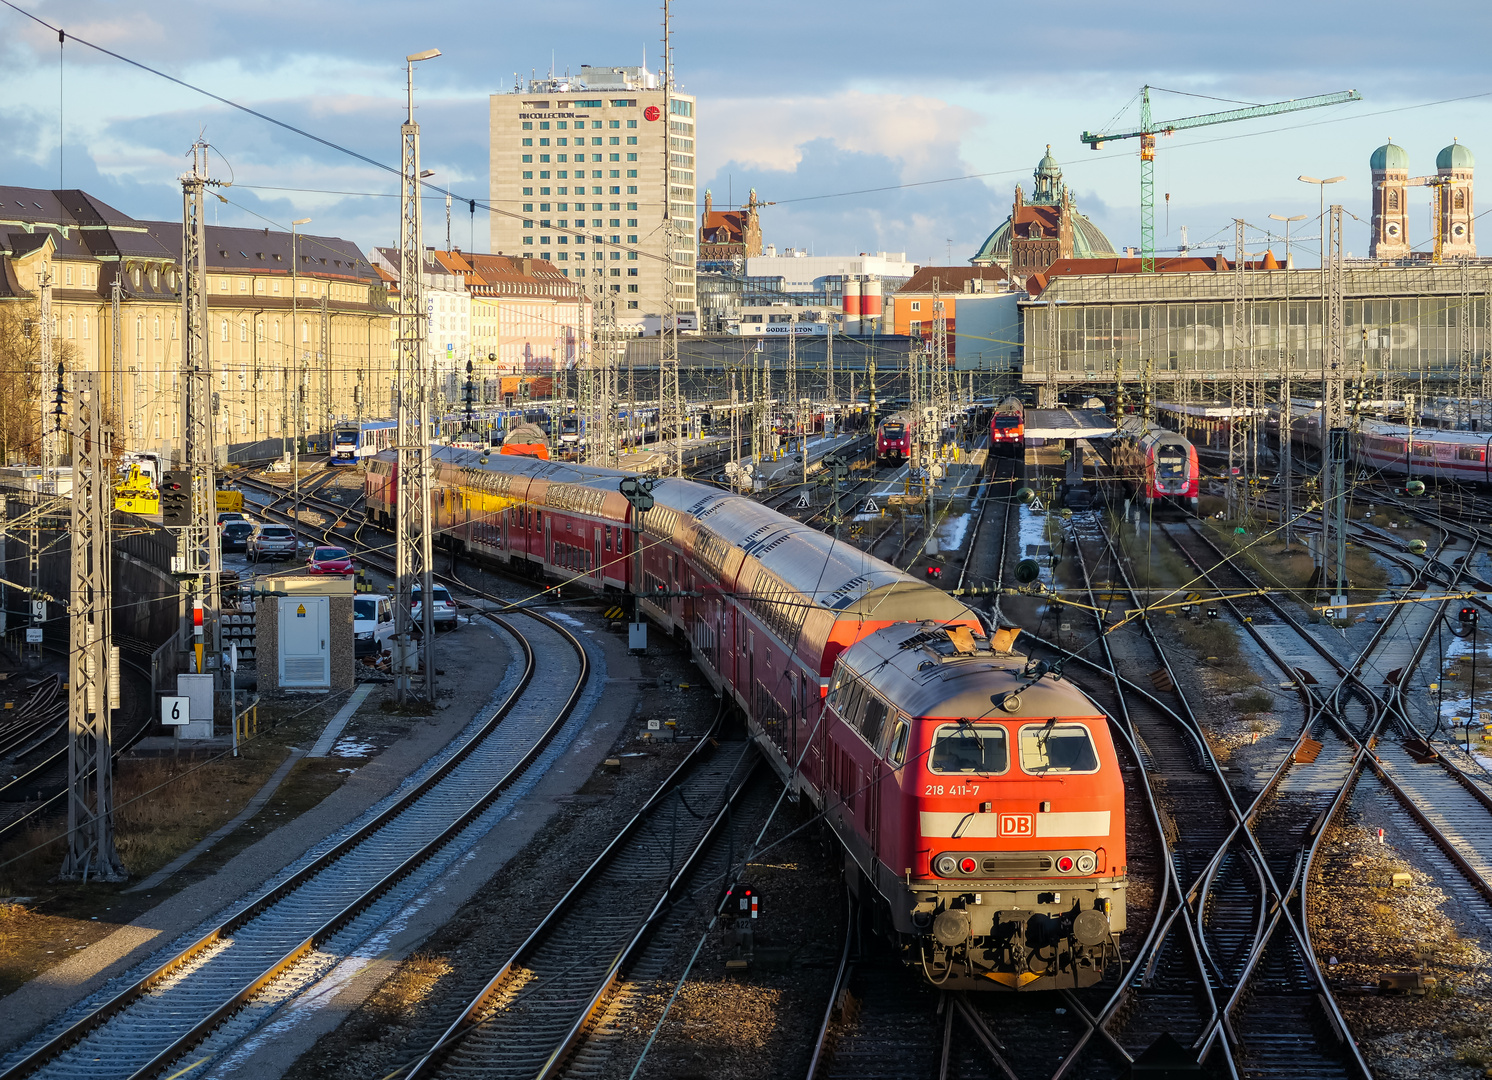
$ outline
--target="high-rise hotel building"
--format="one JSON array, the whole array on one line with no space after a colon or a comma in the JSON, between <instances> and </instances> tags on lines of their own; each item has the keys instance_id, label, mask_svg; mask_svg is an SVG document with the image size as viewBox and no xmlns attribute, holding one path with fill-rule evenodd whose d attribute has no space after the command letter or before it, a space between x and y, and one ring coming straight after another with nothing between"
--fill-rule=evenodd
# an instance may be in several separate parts
<instances>
[{"instance_id":1,"label":"high-rise hotel building","mask_svg":"<svg viewBox=\"0 0 1492 1080\"><path fill-rule=\"evenodd\" d=\"M615 297L617 318L624 328L640 333L645 317L665 314L665 249L672 248L675 309L682 315L695 313L695 99L673 90L666 105L660 74L641 67L582 67L577 77L545 77L490 97L490 145L491 251L548 259L569 277L584 282L591 292L603 286ZM673 218L673 243L666 242L665 205Z\"/></svg>"}]
</instances>

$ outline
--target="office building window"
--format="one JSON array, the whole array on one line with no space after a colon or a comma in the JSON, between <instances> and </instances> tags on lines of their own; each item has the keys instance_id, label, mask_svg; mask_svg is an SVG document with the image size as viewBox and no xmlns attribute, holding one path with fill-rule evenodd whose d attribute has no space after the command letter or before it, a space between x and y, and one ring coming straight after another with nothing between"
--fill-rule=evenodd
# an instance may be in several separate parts
<instances>
[{"instance_id":1,"label":"office building window","mask_svg":"<svg viewBox=\"0 0 1492 1080\"><path fill-rule=\"evenodd\" d=\"M539 195L550 195L552 190L548 187L541 187L539 191Z\"/></svg>"},{"instance_id":2,"label":"office building window","mask_svg":"<svg viewBox=\"0 0 1492 1080\"><path fill-rule=\"evenodd\" d=\"M612 261L619 261L621 257L621 252L614 251L609 254ZM225 341L226 339L226 323L224 324L225 330Z\"/></svg>"},{"instance_id":3,"label":"office building window","mask_svg":"<svg viewBox=\"0 0 1492 1080\"><path fill-rule=\"evenodd\" d=\"M522 210L525 212L533 212L533 203L524 203L522 206Z\"/></svg>"},{"instance_id":4,"label":"office building window","mask_svg":"<svg viewBox=\"0 0 1492 1080\"><path fill-rule=\"evenodd\" d=\"M598 120L591 120L591 127L594 129L600 129L602 126L602 121Z\"/></svg>"},{"instance_id":5,"label":"office building window","mask_svg":"<svg viewBox=\"0 0 1492 1080\"><path fill-rule=\"evenodd\" d=\"M627 303L627 308L630 310L639 308L639 301L633 300L629 300Z\"/></svg>"},{"instance_id":6,"label":"office building window","mask_svg":"<svg viewBox=\"0 0 1492 1080\"><path fill-rule=\"evenodd\" d=\"M629 293L638 293L639 286L635 284L630 284L626 286Z\"/></svg>"},{"instance_id":7,"label":"office building window","mask_svg":"<svg viewBox=\"0 0 1492 1080\"><path fill-rule=\"evenodd\" d=\"M549 146L551 141L547 138L542 138L538 141L540 146Z\"/></svg>"},{"instance_id":8,"label":"office building window","mask_svg":"<svg viewBox=\"0 0 1492 1080\"><path fill-rule=\"evenodd\" d=\"M627 145L637 145L638 141L637 136L629 136L627 139Z\"/></svg>"},{"instance_id":9,"label":"office building window","mask_svg":"<svg viewBox=\"0 0 1492 1080\"><path fill-rule=\"evenodd\" d=\"M551 179L551 172L541 170L539 173L539 179Z\"/></svg>"},{"instance_id":10,"label":"office building window","mask_svg":"<svg viewBox=\"0 0 1492 1080\"><path fill-rule=\"evenodd\" d=\"M637 194L637 189L636 185L628 185L628 194Z\"/></svg>"},{"instance_id":11,"label":"office building window","mask_svg":"<svg viewBox=\"0 0 1492 1080\"><path fill-rule=\"evenodd\" d=\"M534 194L534 189L531 187L522 187L522 194L530 196ZM526 174L525 178L529 178Z\"/></svg>"},{"instance_id":12,"label":"office building window","mask_svg":"<svg viewBox=\"0 0 1492 1080\"><path fill-rule=\"evenodd\" d=\"M611 120L607 123L609 127L614 129L620 127L620 120Z\"/></svg>"},{"instance_id":13,"label":"office building window","mask_svg":"<svg viewBox=\"0 0 1492 1080\"><path fill-rule=\"evenodd\" d=\"M541 246L548 245L550 242L550 238L547 236L540 236L539 242Z\"/></svg>"},{"instance_id":14,"label":"office building window","mask_svg":"<svg viewBox=\"0 0 1492 1080\"><path fill-rule=\"evenodd\" d=\"M634 119L629 119L627 122L627 128L637 128L637 121Z\"/></svg>"},{"instance_id":15,"label":"office building window","mask_svg":"<svg viewBox=\"0 0 1492 1080\"><path fill-rule=\"evenodd\" d=\"M621 192L620 187L613 186L609 189L611 194L620 194Z\"/></svg>"},{"instance_id":16,"label":"office building window","mask_svg":"<svg viewBox=\"0 0 1492 1080\"><path fill-rule=\"evenodd\" d=\"M621 277L621 272L619 268L612 268L610 271L610 276L617 277ZM613 291L620 291L620 286L613 286ZM613 254L615 258L615 253L613 253Z\"/></svg>"},{"instance_id":17,"label":"office building window","mask_svg":"<svg viewBox=\"0 0 1492 1080\"><path fill-rule=\"evenodd\" d=\"M532 170L524 170L522 173L522 179L533 179L534 175ZM525 190L526 194L532 192Z\"/></svg>"},{"instance_id":18,"label":"office building window","mask_svg":"<svg viewBox=\"0 0 1492 1080\"><path fill-rule=\"evenodd\" d=\"M627 158L628 162L634 162L638 160L636 152L631 152L633 153L628 153Z\"/></svg>"},{"instance_id":19,"label":"office building window","mask_svg":"<svg viewBox=\"0 0 1492 1080\"><path fill-rule=\"evenodd\" d=\"M549 154L542 154L538 156L541 163L549 163L551 159Z\"/></svg>"},{"instance_id":20,"label":"office building window","mask_svg":"<svg viewBox=\"0 0 1492 1080\"><path fill-rule=\"evenodd\" d=\"M627 202L627 209L630 211L634 211L638 209L637 202Z\"/></svg>"},{"instance_id":21,"label":"office building window","mask_svg":"<svg viewBox=\"0 0 1492 1080\"><path fill-rule=\"evenodd\" d=\"M530 138L525 138L521 141L523 146L533 146L533 140L530 136Z\"/></svg>"},{"instance_id":22,"label":"office building window","mask_svg":"<svg viewBox=\"0 0 1492 1080\"><path fill-rule=\"evenodd\" d=\"M639 271L637 267L632 267L627 269L627 276L631 277L635 277L639 276Z\"/></svg>"},{"instance_id":23,"label":"office building window","mask_svg":"<svg viewBox=\"0 0 1492 1080\"><path fill-rule=\"evenodd\" d=\"M627 173L628 178L636 179L638 175L638 171L635 169L629 169Z\"/></svg>"},{"instance_id":24,"label":"office building window","mask_svg":"<svg viewBox=\"0 0 1492 1080\"><path fill-rule=\"evenodd\" d=\"M540 121L540 130L550 130L550 122L546 121Z\"/></svg>"},{"instance_id":25,"label":"office building window","mask_svg":"<svg viewBox=\"0 0 1492 1080\"><path fill-rule=\"evenodd\" d=\"M638 236L635 234L628 234L628 244L638 244Z\"/></svg>"},{"instance_id":26,"label":"office building window","mask_svg":"<svg viewBox=\"0 0 1492 1080\"><path fill-rule=\"evenodd\" d=\"M620 170L610 170L610 178L620 178Z\"/></svg>"},{"instance_id":27,"label":"office building window","mask_svg":"<svg viewBox=\"0 0 1492 1080\"><path fill-rule=\"evenodd\" d=\"M564 261L568 260L569 256L567 252L558 252L558 261ZM563 242L563 236L560 241Z\"/></svg>"},{"instance_id":28,"label":"office building window","mask_svg":"<svg viewBox=\"0 0 1492 1080\"><path fill-rule=\"evenodd\" d=\"M533 130L533 125L531 121L523 121L522 124L522 130Z\"/></svg>"},{"instance_id":29,"label":"office building window","mask_svg":"<svg viewBox=\"0 0 1492 1080\"><path fill-rule=\"evenodd\" d=\"M591 160L594 162L601 162L603 159L601 154L597 153L591 155Z\"/></svg>"},{"instance_id":30,"label":"office building window","mask_svg":"<svg viewBox=\"0 0 1492 1080\"><path fill-rule=\"evenodd\" d=\"M627 227L637 227L638 219L634 218L628 218L627 221Z\"/></svg>"},{"instance_id":31,"label":"office building window","mask_svg":"<svg viewBox=\"0 0 1492 1080\"><path fill-rule=\"evenodd\" d=\"M568 176L568 170L559 170L557 173L557 179L566 179ZM564 189L561 189L562 193Z\"/></svg>"},{"instance_id":32,"label":"office building window","mask_svg":"<svg viewBox=\"0 0 1492 1080\"><path fill-rule=\"evenodd\" d=\"M610 145L620 145L620 137L610 137L608 141Z\"/></svg>"},{"instance_id":33,"label":"office building window","mask_svg":"<svg viewBox=\"0 0 1492 1080\"><path fill-rule=\"evenodd\" d=\"M627 254L629 260L634 261L638 259L638 253L635 251L629 251Z\"/></svg>"},{"instance_id":34,"label":"office building window","mask_svg":"<svg viewBox=\"0 0 1492 1080\"><path fill-rule=\"evenodd\" d=\"M609 161L614 162L620 162L620 155L616 153L609 154Z\"/></svg>"},{"instance_id":35,"label":"office building window","mask_svg":"<svg viewBox=\"0 0 1492 1080\"><path fill-rule=\"evenodd\" d=\"M525 245L532 246L533 244L533 236L524 236L521 242Z\"/></svg>"},{"instance_id":36,"label":"office building window","mask_svg":"<svg viewBox=\"0 0 1492 1080\"><path fill-rule=\"evenodd\" d=\"M523 228L533 228L533 219L525 219L523 222Z\"/></svg>"},{"instance_id":37,"label":"office building window","mask_svg":"<svg viewBox=\"0 0 1492 1080\"><path fill-rule=\"evenodd\" d=\"M525 163L532 163L533 158L533 154L523 154L521 160Z\"/></svg>"}]
</instances>

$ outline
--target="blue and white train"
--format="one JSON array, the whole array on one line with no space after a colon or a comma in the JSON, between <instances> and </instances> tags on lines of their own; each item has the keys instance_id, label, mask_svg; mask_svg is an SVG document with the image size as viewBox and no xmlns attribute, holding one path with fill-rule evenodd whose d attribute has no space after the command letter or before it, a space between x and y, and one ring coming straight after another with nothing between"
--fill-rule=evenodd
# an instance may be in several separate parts
<instances>
[{"instance_id":1,"label":"blue and white train","mask_svg":"<svg viewBox=\"0 0 1492 1080\"><path fill-rule=\"evenodd\" d=\"M391 447L396 443L397 421L388 419L363 421L358 423L341 423L334 427L329 465L351 465Z\"/></svg>"}]
</instances>

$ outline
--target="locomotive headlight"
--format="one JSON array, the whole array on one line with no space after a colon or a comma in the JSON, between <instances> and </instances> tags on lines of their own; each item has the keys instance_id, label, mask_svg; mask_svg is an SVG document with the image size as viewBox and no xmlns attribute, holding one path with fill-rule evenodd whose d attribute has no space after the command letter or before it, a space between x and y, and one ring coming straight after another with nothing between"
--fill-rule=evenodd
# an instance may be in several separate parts
<instances>
[{"instance_id":1,"label":"locomotive headlight","mask_svg":"<svg viewBox=\"0 0 1492 1080\"><path fill-rule=\"evenodd\" d=\"M958 871L958 860L954 857L950 855L943 855L936 861L935 868L936 872L941 876L946 877L953 877Z\"/></svg>"},{"instance_id":2,"label":"locomotive headlight","mask_svg":"<svg viewBox=\"0 0 1492 1080\"><path fill-rule=\"evenodd\" d=\"M1077 858L1076 863L1078 872L1084 874L1092 874L1096 867L1096 858L1093 854L1084 853Z\"/></svg>"},{"instance_id":3,"label":"locomotive headlight","mask_svg":"<svg viewBox=\"0 0 1492 1080\"><path fill-rule=\"evenodd\" d=\"M1057 870L1063 873L1071 873L1075 864L1072 857L1063 855L1056 860L1056 866Z\"/></svg>"}]
</instances>

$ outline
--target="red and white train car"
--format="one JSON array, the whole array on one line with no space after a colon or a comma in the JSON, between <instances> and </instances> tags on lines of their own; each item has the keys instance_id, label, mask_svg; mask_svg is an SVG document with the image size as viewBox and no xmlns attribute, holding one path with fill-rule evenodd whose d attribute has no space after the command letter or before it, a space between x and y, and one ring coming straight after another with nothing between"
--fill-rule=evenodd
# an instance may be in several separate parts
<instances>
[{"instance_id":1,"label":"red and white train car","mask_svg":"<svg viewBox=\"0 0 1492 1080\"><path fill-rule=\"evenodd\" d=\"M876 438L876 456L878 465L884 466L900 464L910 460L914 423L911 414L906 412L898 412L885 420L878 426Z\"/></svg>"},{"instance_id":2,"label":"red and white train car","mask_svg":"<svg viewBox=\"0 0 1492 1080\"><path fill-rule=\"evenodd\" d=\"M1018 398L1011 396L1004 399L995 409L992 415L989 428L990 448L993 453L1005 455L1018 455L1024 452L1024 405Z\"/></svg>"},{"instance_id":3,"label":"red and white train car","mask_svg":"<svg viewBox=\"0 0 1492 1080\"><path fill-rule=\"evenodd\" d=\"M1196 511L1200 489L1200 470L1196 448L1184 436L1132 415L1120 420L1112 445L1112 459L1115 470L1133 492L1148 504L1160 501L1175 502Z\"/></svg>"},{"instance_id":4,"label":"red and white train car","mask_svg":"<svg viewBox=\"0 0 1492 1080\"><path fill-rule=\"evenodd\" d=\"M1090 985L1118 958L1116 935L1125 929L1126 862L1122 779L1104 713L1071 682L1033 671L1012 649L1014 631L987 635L977 614L947 593L740 495L684 480L666 479L654 486L655 508L644 515L641 611L687 643L708 681L740 705L754 739L782 778L823 813L852 860L852 887L877 907L906 960L946 987L1036 989ZM623 472L444 448L434 451L435 505L443 544L549 579L612 595L630 589L631 506L617 491ZM379 521L393 520L394 466L391 453L373 461L368 473L368 511Z\"/></svg>"}]
</instances>

